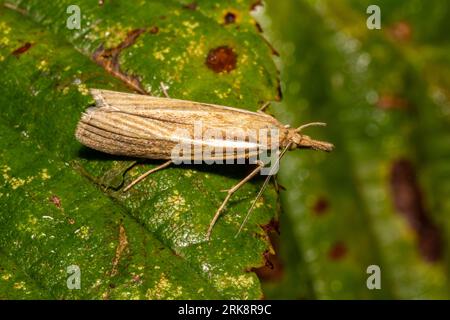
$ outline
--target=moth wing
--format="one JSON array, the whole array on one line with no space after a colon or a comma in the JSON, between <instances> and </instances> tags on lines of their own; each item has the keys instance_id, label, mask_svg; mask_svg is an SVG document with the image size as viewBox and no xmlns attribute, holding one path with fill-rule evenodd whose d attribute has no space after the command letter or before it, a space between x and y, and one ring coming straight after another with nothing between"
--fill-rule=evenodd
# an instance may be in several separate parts
<instances>
[{"instance_id":1,"label":"moth wing","mask_svg":"<svg viewBox=\"0 0 450 320\"><path fill-rule=\"evenodd\" d=\"M239 128L247 130L250 128L255 130L273 128L283 128L283 125L274 118L267 114L255 112L224 106L176 99L156 97L97 89L91 89L90 91L95 100L98 107L105 107L113 110L159 120L168 121L179 124L189 125L200 121L208 128Z\"/></svg>"},{"instance_id":2,"label":"moth wing","mask_svg":"<svg viewBox=\"0 0 450 320\"><path fill-rule=\"evenodd\" d=\"M83 115L77 127L76 136L79 141L94 149L113 154L132 156L156 159L174 159L173 150L179 145L189 146L189 150L180 155L183 159L198 159L207 160L211 159L246 158L258 155L270 141L260 142L258 136L249 137L249 128L256 133L260 129L278 128L281 124L270 116L243 110L227 107L173 99L161 98L96 89L90 89L96 103L96 107L89 108ZM226 132L231 132L235 135L231 141ZM212 151L205 156L205 148ZM207 136L208 131L213 131Z\"/></svg>"}]
</instances>

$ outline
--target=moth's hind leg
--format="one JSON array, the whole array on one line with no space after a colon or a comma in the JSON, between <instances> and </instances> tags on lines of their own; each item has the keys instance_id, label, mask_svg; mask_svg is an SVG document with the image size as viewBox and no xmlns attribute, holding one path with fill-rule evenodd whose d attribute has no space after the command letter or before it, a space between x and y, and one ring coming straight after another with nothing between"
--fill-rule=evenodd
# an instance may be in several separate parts
<instances>
[{"instance_id":1,"label":"moth's hind leg","mask_svg":"<svg viewBox=\"0 0 450 320\"><path fill-rule=\"evenodd\" d=\"M136 184L145 178L152 173L153 173L167 167L168 166L172 163L172 160L170 160L156 167L151 169L140 176L133 181L126 187L125 187L123 191L125 192L127 191Z\"/></svg>"},{"instance_id":2,"label":"moth's hind leg","mask_svg":"<svg viewBox=\"0 0 450 320\"><path fill-rule=\"evenodd\" d=\"M261 161L258 162L258 167L256 168L247 176L232 188L227 191L227 195L222 203L216 212L211 222L210 223L207 233L207 239L210 240L212 229L213 228L215 224L226 204L233 194L241 187L247 182L252 179L255 175L259 173L262 168L264 167L264 163Z\"/></svg>"}]
</instances>

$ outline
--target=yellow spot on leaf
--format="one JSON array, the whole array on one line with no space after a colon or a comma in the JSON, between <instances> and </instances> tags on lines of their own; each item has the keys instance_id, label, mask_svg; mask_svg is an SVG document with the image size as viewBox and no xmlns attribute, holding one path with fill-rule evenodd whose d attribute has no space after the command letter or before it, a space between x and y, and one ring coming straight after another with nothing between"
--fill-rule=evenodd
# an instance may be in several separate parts
<instances>
[{"instance_id":1,"label":"yellow spot on leaf","mask_svg":"<svg viewBox=\"0 0 450 320\"><path fill-rule=\"evenodd\" d=\"M83 226L81 227L74 232L82 239L85 240L89 239L89 234L90 228L87 226Z\"/></svg>"},{"instance_id":2,"label":"yellow spot on leaf","mask_svg":"<svg viewBox=\"0 0 450 320\"><path fill-rule=\"evenodd\" d=\"M85 95L85 96L89 94L89 91L86 85L87 84L82 83L77 86L78 91L83 95Z\"/></svg>"},{"instance_id":3,"label":"yellow spot on leaf","mask_svg":"<svg viewBox=\"0 0 450 320\"><path fill-rule=\"evenodd\" d=\"M250 275L241 275L236 277L230 276L225 273L225 275L219 279L218 284L221 289L233 288L246 289L250 289L254 284L254 280L252 276ZM244 295L243 299L247 299L249 297L245 296Z\"/></svg>"},{"instance_id":4,"label":"yellow spot on leaf","mask_svg":"<svg viewBox=\"0 0 450 320\"><path fill-rule=\"evenodd\" d=\"M41 174L41 178L42 180L46 180L50 179L51 176L48 173L48 172L47 168L43 168L45 169L42 169Z\"/></svg>"},{"instance_id":5,"label":"yellow spot on leaf","mask_svg":"<svg viewBox=\"0 0 450 320\"><path fill-rule=\"evenodd\" d=\"M45 72L48 72L49 71L48 62L45 60L41 60L37 66L38 70Z\"/></svg>"},{"instance_id":6,"label":"yellow spot on leaf","mask_svg":"<svg viewBox=\"0 0 450 320\"><path fill-rule=\"evenodd\" d=\"M18 282L14 283L14 289L20 290L25 289L25 282L23 281Z\"/></svg>"},{"instance_id":7,"label":"yellow spot on leaf","mask_svg":"<svg viewBox=\"0 0 450 320\"><path fill-rule=\"evenodd\" d=\"M24 178L11 177L8 172L12 169L11 168L7 166L3 166L1 172L2 170L2 176L5 181L9 184L11 185L11 186L14 190L30 182L35 178L32 176Z\"/></svg>"},{"instance_id":8,"label":"yellow spot on leaf","mask_svg":"<svg viewBox=\"0 0 450 320\"><path fill-rule=\"evenodd\" d=\"M192 30L196 29L199 25L199 23L198 22L184 21L182 23L183 27L184 26L188 29Z\"/></svg>"},{"instance_id":9,"label":"yellow spot on leaf","mask_svg":"<svg viewBox=\"0 0 450 320\"><path fill-rule=\"evenodd\" d=\"M167 278L163 272L160 278L153 288L148 289L146 294L146 298L151 300L160 299L171 300L179 298L182 294L182 287L178 285L175 289L173 285Z\"/></svg>"},{"instance_id":10,"label":"yellow spot on leaf","mask_svg":"<svg viewBox=\"0 0 450 320\"><path fill-rule=\"evenodd\" d=\"M10 39L6 36L10 33L11 29L3 20L1 23L0 21L0 47L8 46L10 42Z\"/></svg>"},{"instance_id":11,"label":"yellow spot on leaf","mask_svg":"<svg viewBox=\"0 0 450 320\"><path fill-rule=\"evenodd\" d=\"M37 218L31 215L28 218L28 224L31 225L36 225L38 221Z\"/></svg>"},{"instance_id":12,"label":"yellow spot on leaf","mask_svg":"<svg viewBox=\"0 0 450 320\"><path fill-rule=\"evenodd\" d=\"M162 61L166 60L165 59L164 53L165 54L166 54L170 52L170 48L168 47L164 49L156 52L154 52L153 56L154 54L155 59Z\"/></svg>"},{"instance_id":13,"label":"yellow spot on leaf","mask_svg":"<svg viewBox=\"0 0 450 320\"><path fill-rule=\"evenodd\" d=\"M10 279L12 276L12 274L8 273L7 273L3 275L2 276L1 278L6 281Z\"/></svg>"}]
</instances>

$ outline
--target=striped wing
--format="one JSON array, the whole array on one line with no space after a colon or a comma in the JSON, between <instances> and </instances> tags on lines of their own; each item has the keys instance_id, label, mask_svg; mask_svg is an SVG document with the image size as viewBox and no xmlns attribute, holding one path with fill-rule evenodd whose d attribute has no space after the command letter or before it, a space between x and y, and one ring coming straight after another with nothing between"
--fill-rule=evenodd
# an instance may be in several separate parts
<instances>
[{"instance_id":1,"label":"striped wing","mask_svg":"<svg viewBox=\"0 0 450 320\"><path fill-rule=\"evenodd\" d=\"M237 158L255 156L263 150L271 149L271 138L266 135L260 136L261 131L270 133L270 129L279 130L280 135L285 133L284 127L275 119L268 115L222 106L174 99L162 98L95 89L90 89L91 93L96 101L96 107L90 108L83 115L77 127L76 136L80 142L94 149L113 154L141 157L155 159L174 159L173 149L183 144L184 153L179 155L179 159L204 159L202 160Z\"/></svg>"}]
</instances>

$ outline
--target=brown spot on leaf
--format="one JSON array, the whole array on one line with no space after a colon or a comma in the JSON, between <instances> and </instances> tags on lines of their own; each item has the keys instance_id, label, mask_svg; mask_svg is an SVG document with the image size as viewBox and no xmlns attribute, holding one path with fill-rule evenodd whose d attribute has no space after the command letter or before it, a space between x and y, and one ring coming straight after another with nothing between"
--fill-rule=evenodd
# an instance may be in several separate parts
<instances>
[{"instance_id":1,"label":"brown spot on leaf","mask_svg":"<svg viewBox=\"0 0 450 320\"><path fill-rule=\"evenodd\" d=\"M442 240L440 231L434 224L430 224L423 227L420 232L419 239L419 249L422 255L426 261L433 262L438 261L442 256Z\"/></svg>"},{"instance_id":2,"label":"brown spot on leaf","mask_svg":"<svg viewBox=\"0 0 450 320\"><path fill-rule=\"evenodd\" d=\"M224 16L224 23L227 24L231 24L235 22L236 20L236 14L232 12L227 12Z\"/></svg>"},{"instance_id":3,"label":"brown spot on leaf","mask_svg":"<svg viewBox=\"0 0 450 320\"><path fill-rule=\"evenodd\" d=\"M263 30L260 24L256 22L255 21L255 26L257 30L259 33L263 33Z\"/></svg>"},{"instance_id":4,"label":"brown spot on leaf","mask_svg":"<svg viewBox=\"0 0 450 320\"><path fill-rule=\"evenodd\" d=\"M328 256L330 259L331 260L336 261L340 260L346 256L348 251L346 245L342 242L336 242L336 244L335 242L329 250L328 255Z\"/></svg>"},{"instance_id":5,"label":"brown spot on leaf","mask_svg":"<svg viewBox=\"0 0 450 320\"><path fill-rule=\"evenodd\" d=\"M124 41L117 46L117 47L106 49L102 45L94 52L92 57L95 62L101 66L108 72L115 77L119 79L129 86L132 89L142 94L149 94L142 86L139 80L136 76L130 75L121 70L119 63L119 56L122 51L127 48L134 44L137 39L141 34L145 32L145 29L136 29L131 31L130 31Z\"/></svg>"},{"instance_id":6,"label":"brown spot on leaf","mask_svg":"<svg viewBox=\"0 0 450 320\"><path fill-rule=\"evenodd\" d=\"M133 282L138 283L142 283L142 280L139 275L134 275L132 279Z\"/></svg>"},{"instance_id":7,"label":"brown spot on leaf","mask_svg":"<svg viewBox=\"0 0 450 320\"><path fill-rule=\"evenodd\" d=\"M156 26L154 26L150 28L149 31L151 34L157 34L159 32L159 28Z\"/></svg>"},{"instance_id":8,"label":"brown spot on leaf","mask_svg":"<svg viewBox=\"0 0 450 320\"><path fill-rule=\"evenodd\" d=\"M280 85L280 80L278 77L277 82L277 95L275 96L275 100L277 101L281 101L283 96L282 92L281 83Z\"/></svg>"},{"instance_id":9,"label":"brown spot on leaf","mask_svg":"<svg viewBox=\"0 0 450 320\"><path fill-rule=\"evenodd\" d=\"M268 224L262 225L261 226L262 229L268 234L272 233L270 232L275 232L278 234L280 233L279 228L279 222L277 219L273 218L272 218Z\"/></svg>"},{"instance_id":10,"label":"brown spot on leaf","mask_svg":"<svg viewBox=\"0 0 450 320\"><path fill-rule=\"evenodd\" d=\"M62 205L61 200L58 196L54 195L52 195L49 199L50 202L54 204L57 208L61 209Z\"/></svg>"},{"instance_id":11,"label":"brown spot on leaf","mask_svg":"<svg viewBox=\"0 0 450 320\"><path fill-rule=\"evenodd\" d=\"M16 57L18 58L20 55L28 51L32 46L33 45L29 42L26 42L25 44L18 48L14 50L11 54Z\"/></svg>"},{"instance_id":12,"label":"brown spot on leaf","mask_svg":"<svg viewBox=\"0 0 450 320\"><path fill-rule=\"evenodd\" d=\"M221 46L210 50L205 62L208 68L209 68L215 72L219 73L224 72L230 72L236 68L237 60L237 56L235 52L230 47L226 46Z\"/></svg>"},{"instance_id":13,"label":"brown spot on leaf","mask_svg":"<svg viewBox=\"0 0 450 320\"><path fill-rule=\"evenodd\" d=\"M110 273L111 278L112 277L118 274L118 267L120 260L123 255L124 252L127 248L128 244L128 240L126 234L125 229L122 224L119 227L119 233L118 244L116 248L116 252L112 263L112 269Z\"/></svg>"},{"instance_id":14,"label":"brown spot on leaf","mask_svg":"<svg viewBox=\"0 0 450 320\"><path fill-rule=\"evenodd\" d=\"M429 217L425 209L423 202L422 194L418 184L415 171L411 162L405 159L399 159L393 163L390 175L390 183L393 200L396 210L404 216L413 230L417 233L419 250L422 256L426 261L433 262L439 260L442 254L442 241L440 231L434 224Z\"/></svg>"},{"instance_id":15,"label":"brown spot on leaf","mask_svg":"<svg viewBox=\"0 0 450 320\"><path fill-rule=\"evenodd\" d=\"M256 10L259 6L263 6L262 0L257 0L253 2L250 7L250 11Z\"/></svg>"},{"instance_id":16,"label":"brown spot on leaf","mask_svg":"<svg viewBox=\"0 0 450 320\"><path fill-rule=\"evenodd\" d=\"M265 281L279 281L283 277L284 273L283 265L278 255L275 254L268 250L263 253L264 266L258 268L254 268L250 270L256 273L260 280ZM279 237L278 222L272 219L271 222L262 228L266 231L270 239L274 252L279 252Z\"/></svg>"},{"instance_id":17,"label":"brown spot on leaf","mask_svg":"<svg viewBox=\"0 0 450 320\"><path fill-rule=\"evenodd\" d=\"M320 216L325 214L329 208L329 203L327 199L323 197L321 197L317 199L312 208L315 215Z\"/></svg>"},{"instance_id":18,"label":"brown spot on leaf","mask_svg":"<svg viewBox=\"0 0 450 320\"><path fill-rule=\"evenodd\" d=\"M391 36L395 41L406 42L411 40L412 32L412 28L410 23L405 21L401 21L396 23L389 28L389 33Z\"/></svg>"},{"instance_id":19,"label":"brown spot on leaf","mask_svg":"<svg viewBox=\"0 0 450 320\"><path fill-rule=\"evenodd\" d=\"M283 267L277 255L272 254L268 251L265 251L263 254L265 265L261 267L252 269L261 281L280 281L283 276Z\"/></svg>"},{"instance_id":20,"label":"brown spot on leaf","mask_svg":"<svg viewBox=\"0 0 450 320\"><path fill-rule=\"evenodd\" d=\"M407 100L403 98L393 95L385 94L387 95L381 95L376 104L379 108L386 110L395 109L404 109L409 107L409 104Z\"/></svg>"},{"instance_id":21,"label":"brown spot on leaf","mask_svg":"<svg viewBox=\"0 0 450 320\"><path fill-rule=\"evenodd\" d=\"M197 9L198 5L196 2L194 2L187 4L183 5L183 7L184 9L195 10Z\"/></svg>"}]
</instances>

